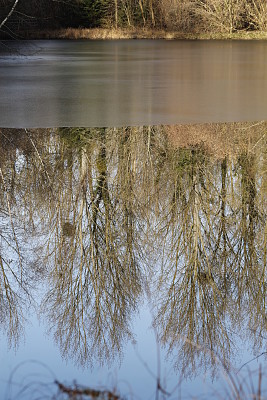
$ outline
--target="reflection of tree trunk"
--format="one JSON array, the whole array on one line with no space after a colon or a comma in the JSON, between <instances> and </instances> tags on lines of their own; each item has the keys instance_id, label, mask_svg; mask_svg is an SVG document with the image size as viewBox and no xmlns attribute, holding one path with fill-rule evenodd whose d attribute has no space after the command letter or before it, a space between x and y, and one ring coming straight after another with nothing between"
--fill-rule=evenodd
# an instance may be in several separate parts
<instances>
[{"instance_id":1,"label":"reflection of tree trunk","mask_svg":"<svg viewBox=\"0 0 267 400\"><path fill-rule=\"evenodd\" d=\"M218 249L221 235L222 233L223 242L222 263L223 267L224 283L224 287L226 290L228 285L227 274L227 241L226 220L226 183L227 165L227 161L225 157L221 164L221 228L219 233L218 242L218 246L216 250L217 251ZM227 289L226 292L227 294Z\"/></svg>"},{"instance_id":2,"label":"reflection of tree trunk","mask_svg":"<svg viewBox=\"0 0 267 400\"><path fill-rule=\"evenodd\" d=\"M199 214L198 216L199 208L199 202L198 195L195 191L194 193L194 199L193 218L193 240L194 258L195 272L197 272L196 267L197 269L197 261L198 243L199 223Z\"/></svg>"},{"instance_id":3,"label":"reflection of tree trunk","mask_svg":"<svg viewBox=\"0 0 267 400\"><path fill-rule=\"evenodd\" d=\"M254 159L249 161L249 165L248 176L249 180L248 181L248 203L249 221L249 225L251 226L256 216L255 204L256 190L255 178L254 167Z\"/></svg>"},{"instance_id":4,"label":"reflection of tree trunk","mask_svg":"<svg viewBox=\"0 0 267 400\"><path fill-rule=\"evenodd\" d=\"M83 258L84 249L83 244L83 228L82 230L83 215L84 209L86 205L86 183L87 169L88 165L87 158L86 150L82 147L81 154L81 161L80 176L80 180L82 191L79 214L79 222L78 224L80 244L81 254L81 261Z\"/></svg>"},{"instance_id":5,"label":"reflection of tree trunk","mask_svg":"<svg viewBox=\"0 0 267 400\"><path fill-rule=\"evenodd\" d=\"M250 254L253 258L254 252L254 239L255 235L254 232L256 216L257 214L255 205L256 193L256 188L254 166L254 158L250 158L249 160L248 169L248 204L249 226L249 233L248 231L249 237L249 242Z\"/></svg>"},{"instance_id":6,"label":"reflection of tree trunk","mask_svg":"<svg viewBox=\"0 0 267 400\"><path fill-rule=\"evenodd\" d=\"M217 243L216 249L217 251L220 243L221 236L222 234L223 242L223 263L225 266L226 260L227 237L226 224L226 212L225 214L226 206L226 183L227 165L227 161L225 157L221 165L221 180L222 184L221 189L221 228L219 232L218 242Z\"/></svg>"},{"instance_id":7,"label":"reflection of tree trunk","mask_svg":"<svg viewBox=\"0 0 267 400\"><path fill-rule=\"evenodd\" d=\"M86 149L84 147L81 152L81 174L80 179L81 185L84 189L86 187L86 183L87 169L88 166L87 157Z\"/></svg>"},{"instance_id":8,"label":"reflection of tree trunk","mask_svg":"<svg viewBox=\"0 0 267 400\"><path fill-rule=\"evenodd\" d=\"M196 277L198 272L197 268L198 250L199 230L200 228L199 223L200 225L199 216L199 194L197 188L197 178L194 163L194 154L193 152L193 157L192 164L193 162L192 173L192 180L193 186L192 184L193 196L193 248L194 270L194 274Z\"/></svg>"},{"instance_id":9,"label":"reflection of tree trunk","mask_svg":"<svg viewBox=\"0 0 267 400\"><path fill-rule=\"evenodd\" d=\"M96 230L96 223L98 214L100 210L99 208L102 200L105 208L105 212L106 228L108 228L109 220L110 219L109 214L109 209L110 201L107 183L107 164L106 159L105 136L105 130L103 129L101 133L101 138L102 142L101 147L97 159L96 164L98 176L97 177L97 186L95 192L93 204L93 234Z\"/></svg>"},{"instance_id":10,"label":"reflection of tree trunk","mask_svg":"<svg viewBox=\"0 0 267 400\"><path fill-rule=\"evenodd\" d=\"M242 179L241 183L242 187L242 233L244 244L247 244L247 248L244 248L245 252L245 256L250 263L252 263L253 256L254 252L254 229L256 214L255 204L256 192L256 188L254 166L255 158L246 156L241 158L242 174Z\"/></svg>"},{"instance_id":11,"label":"reflection of tree trunk","mask_svg":"<svg viewBox=\"0 0 267 400\"><path fill-rule=\"evenodd\" d=\"M225 221L226 215L225 217L226 199L226 181L227 165L227 161L225 157L221 165L221 222L223 239L224 247L224 251L226 251L226 230Z\"/></svg>"}]
</instances>

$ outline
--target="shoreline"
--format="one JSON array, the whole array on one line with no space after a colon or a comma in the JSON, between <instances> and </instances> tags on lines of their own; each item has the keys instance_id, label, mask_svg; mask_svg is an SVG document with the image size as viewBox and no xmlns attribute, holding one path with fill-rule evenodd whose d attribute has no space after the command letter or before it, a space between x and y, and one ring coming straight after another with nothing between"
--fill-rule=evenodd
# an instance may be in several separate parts
<instances>
[{"instance_id":1,"label":"shoreline","mask_svg":"<svg viewBox=\"0 0 267 400\"><path fill-rule=\"evenodd\" d=\"M154 39L177 40L267 40L267 32L259 31L240 31L232 33L215 33L210 32L200 33L187 33L175 31L170 31L146 29L126 29L120 28L116 29L96 28L67 28L61 29L48 30L26 31L18 33L11 39L2 38L0 33L0 40L53 40L107 40L130 39Z\"/></svg>"}]
</instances>

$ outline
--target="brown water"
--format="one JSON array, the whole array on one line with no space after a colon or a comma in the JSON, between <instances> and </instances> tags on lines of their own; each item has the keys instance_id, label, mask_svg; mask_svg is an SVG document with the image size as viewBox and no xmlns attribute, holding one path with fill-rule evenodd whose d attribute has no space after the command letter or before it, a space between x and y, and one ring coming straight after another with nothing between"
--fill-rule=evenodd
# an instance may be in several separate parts
<instances>
[{"instance_id":1,"label":"brown water","mask_svg":"<svg viewBox=\"0 0 267 400\"><path fill-rule=\"evenodd\" d=\"M180 41L126 40L122 41L33 41L10 44L13 48L9 55L7 47L3 48L0 54L0 126L7 127L103 126L121 126L202 122L257 121L267 119L267 41Z\"/></svg>"}]
</instances>

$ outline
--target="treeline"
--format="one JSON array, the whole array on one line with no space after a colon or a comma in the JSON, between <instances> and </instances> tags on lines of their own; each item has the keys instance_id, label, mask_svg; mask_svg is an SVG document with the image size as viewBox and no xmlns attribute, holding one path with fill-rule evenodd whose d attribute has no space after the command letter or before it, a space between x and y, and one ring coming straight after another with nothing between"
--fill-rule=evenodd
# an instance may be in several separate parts
<instances>
[{"instance_id":1,"label":"treeline","mask_svg":"<svg viewBox=\"0 0 267 400\"><path fill-rule=\"evenodd\" d=\"M213 32L230 34L236 31L250 30L261 31L267 31L267 0L136 0L68 0L62 1L48 0L44 1L28 0L19 0L16 10L7 24L15 24L17 29L22 29L36 22L36 27L50 29L62 27L91 28L95 27L114 28L139 28L159 29L169 31L177 31L187 33L194 33ZM0 0L0 21L12 6L14 2L10 0Z\"/></svg>"},{"instance_id":2,"label":"treeline","mask_svg":"<svg viewBox=\"0 0 267 400\"><path fill-rule=\"evenodd\" d=\"M187 0L86 0L82 0L81 3L87 18L89 24L98 26L133 27L144 27L171 30L177 30L183 32L194 32L213 31L225 33L231 33L237 30L266 30L267 24L267 4L265 0Z\"/></svg>"}]
</instances>

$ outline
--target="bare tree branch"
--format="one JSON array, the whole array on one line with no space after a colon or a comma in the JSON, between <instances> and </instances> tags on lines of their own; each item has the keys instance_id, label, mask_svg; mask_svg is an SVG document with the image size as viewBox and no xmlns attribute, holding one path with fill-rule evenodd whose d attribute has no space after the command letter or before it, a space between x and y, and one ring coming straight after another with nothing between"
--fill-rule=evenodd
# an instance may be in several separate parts
<instances>
[{"instance_id":1,"label":"bare tree branch","mask_svg":"<svg viewBox=\"0 0 267 400\"><path fill-rule=\"evenodd\" d=\"M19 1L20 0L15 0L15 1L11 9L8 14L4 19L1 23L0 21L0 30L3 27L6 22L10 17L13 13Z\"/></svg>"}]
</instances>

